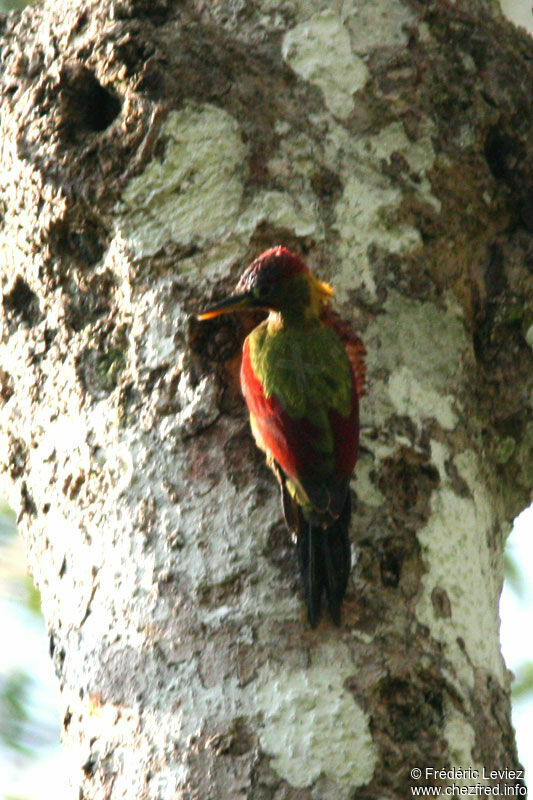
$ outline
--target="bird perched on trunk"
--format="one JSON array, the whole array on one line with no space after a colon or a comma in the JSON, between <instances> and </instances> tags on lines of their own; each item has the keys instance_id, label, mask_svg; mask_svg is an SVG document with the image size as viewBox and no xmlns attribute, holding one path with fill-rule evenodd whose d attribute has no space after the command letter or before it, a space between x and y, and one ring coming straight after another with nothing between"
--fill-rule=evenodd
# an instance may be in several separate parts
<instances>
[{"instance_id":1,"label":"bird perched on trunk","mask_svg":"<svg viewBox=\"0 0 533 800\"><path fill-rule=\"evenodd\" d=\"M284 247L275 247L261 254L244 272L233 294L198 315L198 320L207 320L224 313L250 309L264 309L270 315L245 338L242 355L241 386L249 411L251 428L258 447L265 452L268 464L280 483L284 516L290 532L295 535L309 623L315 627L320 616L322 598L325 593L330 616L338 625L351 564L350 544L348 531L351 512L349 482L357 460L359 436L359 401L364 385L364 348L362 342L328 305L334 291L329 285L316 279L300 258Z\"/></svg>"}]
</instances>

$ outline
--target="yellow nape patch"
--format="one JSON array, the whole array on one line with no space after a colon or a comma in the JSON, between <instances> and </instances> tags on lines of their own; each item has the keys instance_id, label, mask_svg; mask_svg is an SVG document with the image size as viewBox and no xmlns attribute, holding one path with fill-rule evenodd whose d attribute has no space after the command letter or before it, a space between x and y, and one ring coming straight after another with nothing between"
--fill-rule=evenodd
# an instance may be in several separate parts
<instances>
[{"instance_id":1,"label":"yellow nape patch","mask_svg":"<svg viewBox=\"0 0 533 800\"><path fill-rule=\"evenodd\" d=\"M327 305L334 294L334 290L328 283L317 280L312 274L308 274L308 283L310 291L310 307L311 316L320 315L322 308Z\"/></svg>"},{"instance_id":2,"label":"yellow nape patch","mask_svg":"<svg viewBox=\"0 0 533 800\"><path fill-rule=\"evenodd\" d=\"M318 294L320 295L324 302L328 302L330 298L334 296L334 291L333 287L329 284L315 279L315 288Z\"/></svg>"}]
</instances>

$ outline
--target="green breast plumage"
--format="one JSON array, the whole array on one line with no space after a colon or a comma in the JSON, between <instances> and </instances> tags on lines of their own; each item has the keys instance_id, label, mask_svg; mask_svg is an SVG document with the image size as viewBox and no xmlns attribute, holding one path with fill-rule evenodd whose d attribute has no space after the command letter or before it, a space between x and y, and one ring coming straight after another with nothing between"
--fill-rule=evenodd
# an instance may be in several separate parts
<instances>
[{"instance_id":1,"label":"green breast plumage","mask_svg":"<svg viewBox=\"0 0 533 800\"><path fill-rule=\"evenodd\" d=\"M274 394L292 419L308 419L321 433L316 445L320 451L332 453L334 444L329 419L329 411L333 409L346 418L351 412L351 382L349 362L342 344L335 332L320 322L295 326L274 326L267 319L249 335L251 365L263 388L264 394L268 398Z\"/></svg>"}]
</instances>

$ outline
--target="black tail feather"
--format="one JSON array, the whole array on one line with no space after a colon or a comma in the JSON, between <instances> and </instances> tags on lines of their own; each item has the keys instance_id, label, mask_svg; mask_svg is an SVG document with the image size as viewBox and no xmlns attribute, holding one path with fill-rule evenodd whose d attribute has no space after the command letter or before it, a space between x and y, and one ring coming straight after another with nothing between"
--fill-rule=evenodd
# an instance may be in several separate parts
<instances>
[{"instance_id":1,"label":"black tail feather","mask_svg":"<svg viewBox=\"0 0 533 800\"><path fill-rule=\"evenodd\" d=\"M322 541L323 535L321 529L316 528L302 518L302 524L297 533L297 544L303 588L309 622L312 627L316 626L320 618L323 583L323 565Z\"/></svg>"},{"instance_id":2,"label":"black tail feather","mask_svg":"<svg viewBox=\"0 0 533 800\"><path fill-rule=\"evenodd\" d=\"M297 546L304 593L309 622L312 627L316 626L320 617L323 592L325 593L329 613L335 625L340 625L342 603L346 590L351 564L351 555L348 531L351 510L350 503L350 496L348 491L344 508L339 518L326 527L305 520L300 510L300 523L297 533Z\"/></svg>"},{"instance_id":3,"label":"black tail feather","mask_svg":"<svg viewBox=\"0 0 533 800\"><path fill-rule=\"evenodd\" d=\"M348 531L351 511L350 495L348 491L346 502L341 515L336 521L333 526L325 531L323 536L324 550L324 560L326 565L325 582L325 589L329 613L335 624L340 625L341 607L346 590L351 566L351 552Z\"/></svg>"},{"instance_id":4,"label":"black tail feather","mask_svg":"<svg viewBox=\"0 0 533 800\"><path fill-rule=\"evenodd\" d=\"M325 593L329 614L335 624L340 626L342 602L346 591L351 565L351 552L348 532L351 514L351 500L348 486L340 515L325 526L305 518L302 509L288 491L285 476L274 461L271 466L280 484L283 514L290 533L296 537L296 544L308 619L311 626L315 627L320 619L323 593Z\"/></svg>"}]
</instances>

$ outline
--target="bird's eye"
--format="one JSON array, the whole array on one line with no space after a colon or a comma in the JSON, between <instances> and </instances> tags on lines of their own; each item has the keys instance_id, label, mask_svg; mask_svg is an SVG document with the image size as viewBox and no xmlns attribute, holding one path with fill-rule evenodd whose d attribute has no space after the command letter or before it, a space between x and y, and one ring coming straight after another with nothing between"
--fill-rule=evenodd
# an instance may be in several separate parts
<instances>
[{"instance_id":1,"label":"bird's eye","mask_svg":"<svg viewBox=\"0 0 533 800\"><path fill-rule=\"evenodd\" d=\"M269 298L270 293L269 288L266 284L262 284L264 285L259 285L255 287L254 292L255 298L259 301L263 301Z\"/></svg>"}]
</instances>

